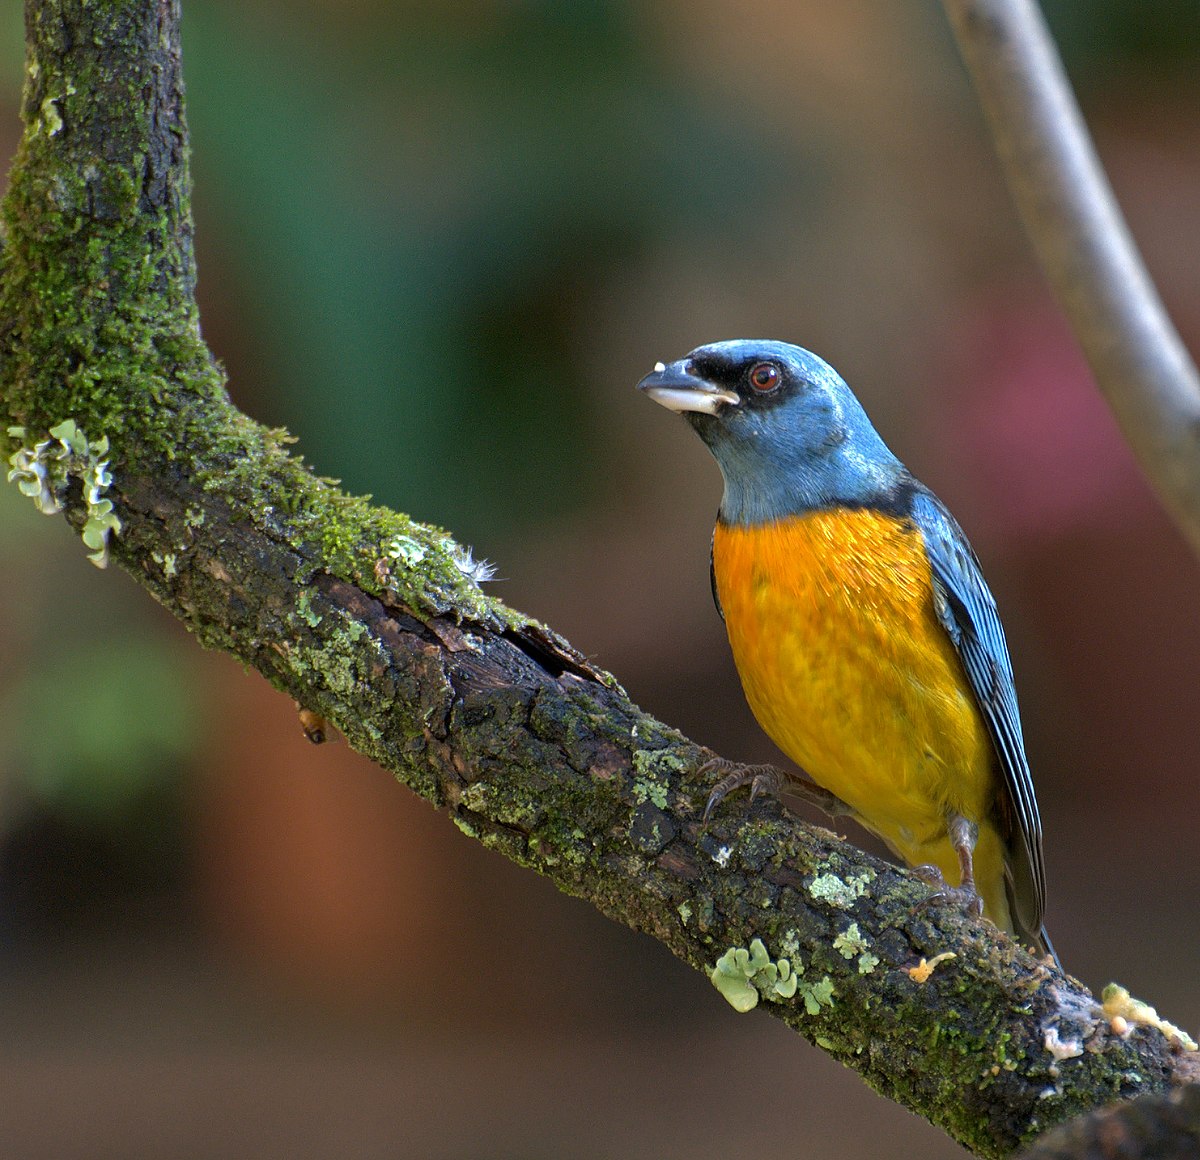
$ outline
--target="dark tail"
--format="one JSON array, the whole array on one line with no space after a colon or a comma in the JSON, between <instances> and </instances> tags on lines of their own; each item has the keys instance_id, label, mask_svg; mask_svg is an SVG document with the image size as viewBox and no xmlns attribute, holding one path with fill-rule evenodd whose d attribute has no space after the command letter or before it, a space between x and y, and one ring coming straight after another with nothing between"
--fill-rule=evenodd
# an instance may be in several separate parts
<instances>
[{"instance_id":1,"label":"dark tail","mask_svg":"<svg viewBox=\"0 0 1200 1160\"><path fill-rule=\"evenodd\" d=\"M1044 925L1035 933L1024 931L1018 931L1016 936L1023 945L1031 946L1034 951L1041 956L1049 955L1061 972L1062 964L1049 938Z\"/></svg>"}]
</instances>

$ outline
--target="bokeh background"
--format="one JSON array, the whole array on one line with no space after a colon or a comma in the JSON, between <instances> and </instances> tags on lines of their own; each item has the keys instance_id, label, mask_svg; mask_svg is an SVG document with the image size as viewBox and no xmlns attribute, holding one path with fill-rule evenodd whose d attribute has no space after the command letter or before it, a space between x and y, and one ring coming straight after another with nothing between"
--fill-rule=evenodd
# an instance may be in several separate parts
<instances>
[{"instance_id":1,"label":"bokeh background","mask_svg":"<svg viewBox=\"0 0 1200 1160\"><path fill-rule=\"evenodd\" d=\"M1094 987L1116 978L1193 1032L1199 1024L1200 572L1142 482L1046 290L1013 214L938 5L929 0L783 4L762 0L324 0L186 0L185 41L204 326L240 404L265 423L288 425L317 470L453 531L498 565L503 598L552 624L618 676L643 706L731 757L774 759L743 703L707 587L708 536L720 489L715 468L690 431L631 390L652 364L715 338L772 335L806 344L839 366L899 454L954 508L981 554L1008 628L1046 833L1051 931L1067 967ZM288 702L230 659L204 653L123 574L95 572L64 523L39 517L11 488L0 492L0 1154L27 1157L480 1157L954 1156L959 1149L761 1014L736 1016L700 974L479 847L341 743L310 748ZM1054 0L1047 9L1122 203L1185 341L1200 346L1200 8L1163 0ZM21 16L13 2L0 11L0 147L15 148L21 72Z\"/></svg>"}]
</instances>

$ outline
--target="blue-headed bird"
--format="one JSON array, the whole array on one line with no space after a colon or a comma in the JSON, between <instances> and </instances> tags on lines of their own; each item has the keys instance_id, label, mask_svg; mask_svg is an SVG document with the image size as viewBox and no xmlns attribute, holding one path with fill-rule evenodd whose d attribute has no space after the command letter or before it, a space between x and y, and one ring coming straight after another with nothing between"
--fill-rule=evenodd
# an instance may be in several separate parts
<instances>
[{"instance_id":1,"label":"blue-headed bird","mask_svg":"<svg viewBox=\"0 0 1200 1160\"><path fill-rule=\"evenodd\" d=\"M763 767L737 767L714 788L708 810L741 784L778 793L787 779L832 813L850 813L910 866L934 868L948 894L1043 954L1054 954L1042 925L1045 895L1041 826L1020 724L1012 668L996 605L970 544L949 511L888 449L843 379L823 360L798 346L769 340L736 340L703 345L675 363L659 364L638 386L655 401L686 418L717 459L725 484L711 547L711 583L749 706L766 733L816 784Z\"/></svg>"}]
</instances>

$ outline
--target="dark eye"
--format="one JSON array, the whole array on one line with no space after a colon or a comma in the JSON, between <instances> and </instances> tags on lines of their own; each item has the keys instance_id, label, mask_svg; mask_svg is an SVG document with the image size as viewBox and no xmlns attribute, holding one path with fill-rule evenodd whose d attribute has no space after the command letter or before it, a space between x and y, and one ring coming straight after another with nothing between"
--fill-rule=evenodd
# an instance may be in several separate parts
<instances>
[{"instance_id":1,"label":"dark eye","mask_svg":"<svg viewBox=\"0 0 1200 1160\"><path fill-rule=\"evenodd\" d=\"M779 367L773 363L767 362L762 362L753 366L749 372L748 379L754 389L760 392L768 392L778 387L781 377L781 373Z\"/></svg>"}]
</instances>

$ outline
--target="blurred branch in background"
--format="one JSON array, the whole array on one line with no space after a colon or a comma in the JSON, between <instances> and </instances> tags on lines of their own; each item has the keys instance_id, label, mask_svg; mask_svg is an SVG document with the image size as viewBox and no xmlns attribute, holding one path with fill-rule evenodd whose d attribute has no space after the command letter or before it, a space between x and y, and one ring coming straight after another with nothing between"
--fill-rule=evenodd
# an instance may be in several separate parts
<instances>
[{"instance_id":1,"label":"blurred branch in background","mask_svg":"<svg viewBox=\"0 0 1200 1160\"><path fill-rule=\"evenodd\" d=\"M1200 555L1200 375L1170 321L1127 228L1097 156L1036 0L944 0L962 53L983 106L1008 184L1046 275L1141 466L1196 552Z\"/></svg>"}]
</instances>

